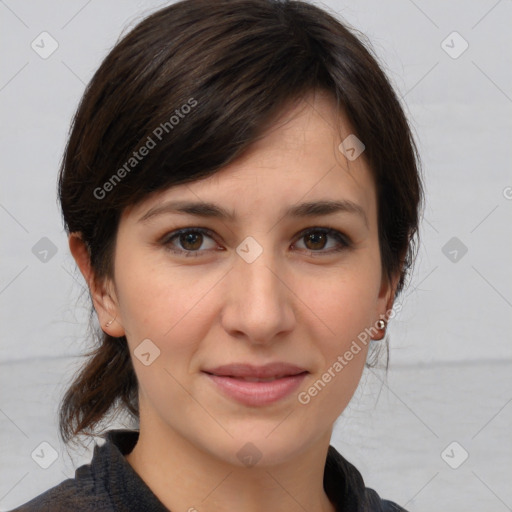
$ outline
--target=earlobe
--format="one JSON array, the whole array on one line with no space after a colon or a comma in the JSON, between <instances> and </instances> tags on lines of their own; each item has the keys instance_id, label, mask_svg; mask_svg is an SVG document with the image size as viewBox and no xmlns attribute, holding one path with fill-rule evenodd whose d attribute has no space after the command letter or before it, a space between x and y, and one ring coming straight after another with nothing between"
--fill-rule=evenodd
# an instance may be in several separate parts
<instances>
[{"instance_id":1,"label":"earlobe","mask_svg":"<svg viewBox=\"0 0 512 512\"><path fill-rule=\"evenodd\" d=\"M79 233L70 233L68 241L71 253L84 278L87 283L93 303L101 328L108 334L114 337L120 337L125 335L125 331L120 321L117 301L114 293L108 290L108 282L104 279L98 279L91 265L89 249Z\"/></svg>"}]
</instances>

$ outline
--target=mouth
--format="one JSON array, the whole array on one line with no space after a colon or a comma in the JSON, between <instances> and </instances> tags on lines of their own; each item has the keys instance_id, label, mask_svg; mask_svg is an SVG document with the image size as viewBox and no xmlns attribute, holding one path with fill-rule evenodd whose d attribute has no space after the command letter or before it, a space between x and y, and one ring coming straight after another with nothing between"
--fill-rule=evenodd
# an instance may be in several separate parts
<instances>
[{"instance_id":1,"label":"mouth","mask_svg":"<svg viewBox=\"0 0 512 512\"><path fill-rule=\"evenodd\" d=\"M285 377L298 375L308 371L304 368L293 364L282 362L275 362L260 366L256 366L244 363L233 363L203 370L206 373L222 377L230 377L243 380L258 381L269 381Z\"/></svg>"},{"instance_id":2,"label":"mouth","mask_svg":"<svg viewBox=\"0 0 512 512\"><path fill-rule=\"evenodd\" d=\"M280 362L261 366L254 366L247 364L230 364L202 371L223 396L247 406L265 406L283 400L299 387L303 380L309 372L303 368L298 366Z\"/></svg>"},{"instance_id":3,"label":"mouth","mask_svg":"<svg viewBox=\"0 0 512 512\"><path fill-rule=\"evenodd\" d=\"M216 375L218 376L230 378L248 382L272 382L276 380L288 377L291 377L295 375L281 375L273 377L268 378L246 377L226 376ZM210 375L214 375L216 374L212 374Z\"/></svg>"}]
</instances>

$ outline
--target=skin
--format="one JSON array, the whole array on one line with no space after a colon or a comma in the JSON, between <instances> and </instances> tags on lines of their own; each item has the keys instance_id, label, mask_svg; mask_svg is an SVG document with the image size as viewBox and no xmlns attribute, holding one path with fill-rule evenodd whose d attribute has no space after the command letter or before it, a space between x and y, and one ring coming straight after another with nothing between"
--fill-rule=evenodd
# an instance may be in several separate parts
<instances>
[{"instance_id":1,"label":"skin","mask_svg":"<svg viewBox=\"0 0 512 512\"><path fill-rule=\"evenodd\" d=\"M126 335L139 385L140 433L138 444L125 458L167 508L173 510L211 512L242 510L249 512L276 511L335 511L323 488L323 470L334 423L349 402L359 382L367 354L367 344L306 406L298 402L297 393L308 389L347 350L360 333L388 315L393 304L398 275L389 283L382 272L378 240L376 189L363 155L349 162L337 147L352 130L344 117L337 114L331 97L317 91L283 110L281 115L255 144L237 160L206 179L160 191L123 213L117 235L113 278L97 280L78 233L70 234L70 249L89 285L100 323L111 336ZM270 406L244 406L221 394L200 369L239 361L263 365L274 360L297 364L310 372L298 391ZM213 202L237 213L237 221L169 213L138 221L149 209L173 199ZM368 226L360 215L344 212L308 218L285 218L280 211L297 203L322 199L349 199L364 208ZM298 236L303 229L334 227L352 241L347 248L331 236L311 241L311 234ZM183 237L162 243L163 236L181 228L205 227L214 233L188 242ZM248 264L235 250L247 236L253 237L264 250L254 262ZM160 354L149 366L142 364L133 351L147 337L160 349ZM249 441L261 451L261 458L254 467L246 467L235 454ZM170 248L197 253L195 258L171 253Z\"/></svg>"}]
</instances>

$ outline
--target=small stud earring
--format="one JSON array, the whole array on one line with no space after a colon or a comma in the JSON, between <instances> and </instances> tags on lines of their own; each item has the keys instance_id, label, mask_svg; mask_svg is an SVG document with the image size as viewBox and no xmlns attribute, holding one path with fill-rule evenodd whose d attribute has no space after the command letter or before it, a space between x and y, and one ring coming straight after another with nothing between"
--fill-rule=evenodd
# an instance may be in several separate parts
<instances>
[{"instance_id":1,"label":"small stud earring","mask_svg":"<svg viewBox=\"0 0 512 512\"><path fill-rule=\"evenodd\" d=\"M114 321L116 317L115 317L109 321L105 324L106 327L110 327L113 322Z\"/></svg>"},{"instance_id":2,"label":"small stud earring","mask_svg":"<svg viewBox=\"0 0 512 512\"><path fill-rule=\"evenodd\" d=\"M385 330L386 326L386 324L385 320L381 319L377 321L376 325L379 330Z\"/></svg>"}]
</instances>

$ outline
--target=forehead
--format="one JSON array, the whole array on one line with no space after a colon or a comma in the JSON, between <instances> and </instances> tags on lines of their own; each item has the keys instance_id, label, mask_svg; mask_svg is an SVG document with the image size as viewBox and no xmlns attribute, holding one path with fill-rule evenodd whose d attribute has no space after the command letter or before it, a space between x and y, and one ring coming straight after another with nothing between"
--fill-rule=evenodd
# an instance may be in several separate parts
<instances>
[{"instance_id":1,"label":"forehead","mask_svg":"<svg viewBox=\"0 0 512 512\"><path fill-rule=\"evenodd\" d=\"M341 142L351 135L353 131L343 112L337 111L334 101L327 93L315 92L289 105L263 130L262 134L240 157L212 175L194 182L171 187L155 194L126 213L132 217L139 216L149 209L170 200L183 200L213 202L221 204L238 218L274 216L286 206L323 199L350 201L359 205L365 210L368 219L376 217L376 193L373 179L363 153L354 160L349 160L339 148Z\"/></svg>"}]
</instances>

